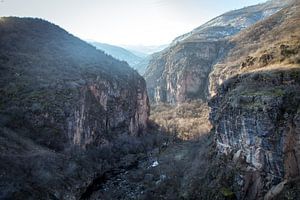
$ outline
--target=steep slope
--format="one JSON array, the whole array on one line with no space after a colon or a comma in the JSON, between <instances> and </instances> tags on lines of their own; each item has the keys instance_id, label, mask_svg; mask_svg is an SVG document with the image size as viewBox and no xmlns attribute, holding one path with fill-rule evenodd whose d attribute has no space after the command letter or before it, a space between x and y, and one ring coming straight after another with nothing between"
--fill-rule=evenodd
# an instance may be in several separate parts
<instances>
[{"instance_id":1,"label":"steep slope","mask_svg":"<svg viewBox=\"0 0 300 200\"><path fill-rule=\"evenodd\" d=\"M107 54L112 56L117 59L123 61L125 61L132 67L139 63L142 59L143 58L136 55L128 50L121 47L104 43L94 42L92 42L90 43L98 49L99 49L103 51Z\"/></svg>"},{"instance_id":2,"label":"steep slope","mask_svg":"<svg viewBox=\"0 0 300 200\"><path fill-rule=\"evenodd\" d=\"M271 199L282 193L280 199L297 199L299 194L299 188L296 183L300 174L300 145L299 141L300 113L300 12L300 2L295 0L295 3L253 26L230 39L229 42L232 47L225 58L214 66L210 78L210 93L214 96L210 102L212 108L211 119L216 140L216 146L219 152L228 155L228 163L235 163L238 168L233 179L240 180L233 190L240 199Z\"/></svg>"},{"instance_id":3,"label":"steep slope","mask_svg":"<svg viewBox=\"0 0 300 200\"><path fill-rule=\"evenodd\" d=\"M288 1L268 1L266 3L248 7L226 13L218 17L195 29L191 32L177 38L173 42L170 47L159 53L150 61L144 76L146 80L149 97L151 102L165 102L173 104L180 103L193 99L206 99L208 96L208 76L211 71L212 66L220 59L222 59L231 47L227 42L228 38L256 22L269 16L284 7Z\"/></svg>"},{"instance_id":4,"label":"steep slope","mask_svg":"<svg viewBox=\"0 0 300 200\"><path fill-rule=\"evenodd\" d=\"M112 157L109 149L114 148L117 152L117 147L113 147L114 143L119 138L134 137L143 134L147 124L149 109L145 80L125 63L116 60L66 32L57 26L39 19L4 17L0 19L0 123L0 175L0 198L19 199L75 199L96 174L103 172L109 164L115 165L118 155ZM111 156L109 161L103 161L103 147L108 150L105 156Z\"/></svg>"}]
</instances>

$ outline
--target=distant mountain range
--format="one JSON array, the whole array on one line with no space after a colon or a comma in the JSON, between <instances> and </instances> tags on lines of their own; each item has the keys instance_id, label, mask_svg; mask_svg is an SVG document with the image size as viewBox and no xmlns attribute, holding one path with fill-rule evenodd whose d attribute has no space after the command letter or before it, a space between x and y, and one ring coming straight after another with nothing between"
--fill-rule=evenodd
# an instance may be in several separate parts
<instances>
[{"instance_id":1,"label":"distant mountain range","mask_svg":"<svg viewBox=\"0 0 300 200\"><path fill-rule=\"evenodd\" d=\"M143 45L121 45L125 48L129 50L137 55L141 57L146 57L148 55L161 51L167 47L168 47L168 44L163 44L165 45L153 45L149 46Z\"/></svg>"},{"instance_id":2,"label":"distant mountain range","mask_svg":"<svg viewBox=\"0 0 300 200\"><path fill-rule=\"evenodd\" d=\"M91 45L95 46L98 49L103 51L107 54L112 56L117 59L122 61L126 61L131 67L137 70L140 74L144 74L146 67L148 64L152 53L160 51L166 47L168 45L148 46L139 45L137 46L124 46L124 47L103 43L92 41L88 41Z\"/></svg>"},{"instance_id":3,"label":"distant mountain range","mask_svg":"<svg viewBox=\"0 0 300 200\"><path fill-rule=\"evenodd\" d=\"M142 57L138 56L135 54L126 49L119 46L112 45L104 43L96 42L90 42L92 45L108 54L120 60L126 61L130 66L133 66L139 63L142 59Z\"/></svg>"}]
</instances>

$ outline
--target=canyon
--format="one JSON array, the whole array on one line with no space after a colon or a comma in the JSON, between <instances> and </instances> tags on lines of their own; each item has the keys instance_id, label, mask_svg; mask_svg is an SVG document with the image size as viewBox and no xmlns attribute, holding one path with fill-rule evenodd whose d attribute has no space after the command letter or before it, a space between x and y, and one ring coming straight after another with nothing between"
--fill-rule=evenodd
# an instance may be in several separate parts
<instances>
[{"instance_id":1,"label":"canyon","mask_svg":"<svg viewBox=\"0 0 300 200\"><path fill-rule=\"evenodd\" d=\"M40 19L9 17L1 18L0 25L0 159L0 199L182 199L265 199L298 199L300 195L299 177L300 173L300 43L300 2L296 0L281 1L273 0L264 3L228 12L213 19L190 32L178 37L165 49L148 57L144 62L147 67L143 78L125 62L117 60L67 32L58 26Z\"/></svg>"}]
</instances>

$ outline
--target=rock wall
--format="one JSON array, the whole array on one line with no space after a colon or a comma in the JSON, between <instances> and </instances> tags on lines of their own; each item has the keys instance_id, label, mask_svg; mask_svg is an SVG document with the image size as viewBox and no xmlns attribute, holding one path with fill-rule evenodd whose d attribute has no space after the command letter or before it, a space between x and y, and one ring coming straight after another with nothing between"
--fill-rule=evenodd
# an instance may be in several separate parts
<instances>
[{"instance_id":1,"label":"rock wall","mask_svg":"<svg viewBox=\"0 0 300 200\"><path fill-rule=\"evenodd\" d=\"M29 136L37 141L58 147L62 149L70 145L75 144L84 148L89 144L101 144L102 140L114 137L119 134L127 133L136 136L146 130L149 111L149 106L145 81L138 73L133 70L124 62L118 61L71 35L60 28L43 20L26 18L3 18L1 25L1 53L1 90L4 97L1 101L2 113L12 119L7 121L6 126L18 128L25 124L24 128L31 129ZM13 108L18 109L18 113L9 110ZM51 137L50 141L46 141L45 135ZM37 52L37 47L43 47ZM42 30L49 30L44 34ZM14 44L10 44L13 39Z\"/></svg>"},{"instance_id":2,"label":"rock wall","mask_svg":"<svg viewBox=\"0 0 300 200\"><path fill-rule=\"evenodd\" d=\"M252 6L226 13L212 20L188 33L175 39L169 47L152 57L144 74L147 84L147 88L150 101L156 103L162 102L174 104L180 103L191 100L199 99L206 100L209 96L208 90L209 84L208 76L212 70L213 66L225 57L228 52L232 47L232 44L227 42L232 36L259 21L271 15L284 7L286 2L268 1L267 3L255 6Z\"/></svg>"},{"instance_id":3,"label":"rock wall","mask_svg":"<svg viewBox=\"0 0 300 200\"><path fill-rule=\"evenodd\" d=\"M149 71L145 73L150 100L154 102L167 102L173 104L184 102L189 99L205 99L207 95L207 79L211 66L218 56L222 42L200 42L196 43L190 42L185 42L187 43L172 47L166 52L158 58L158 61L150 61L149 69L154 65L160 65L154 68L161 68L162 73L156 82L149 79L153 78Z\"/></svg>"},{"instance_id":4,"label":"rock wall","mask_svg":"<svg viewBox=\"0 0 300 200\"><path fill-rule=\"evenodd\" d=\"M209 104L212 110L210 117L213 127L217 151L229 157L229 163L234 163L237 168L235 177L236 181L235 193L239 199L272 199L285 190L285 185L299 176L299 162L300 158L299 145L299 128L300 91L299 44L300 38L294 34L300 32L299 26L300 16L298 12L299 2L294 2L287 8L282 10L263 21L258 23L237 35L230 41L234 46L227 54L226 58L215 65L210 76L210 82L212 98Z\"/></svg>"},{"instance_id":5,"label":"rock wall","mask_svg":"<svg viewBox=\"0 0 300 200\"><path fill-rule=\"evenodd\" d=\"M268 71L261 74L259 73L247 74L232 78L228 84L220 88L217 95L211 101L210 106L212 107L211 120L214 126L214 130L217 146L217 150L221 153L232 156L232 161L246 164L239 173L244 182L240 185L243 189L243 195L250 191L255 191L251 194L248 194L247 199L253 199L262 198L266 191L270 189L286 179L297 177L300 173L299 168L299 152L299 128L300 90L300 70L297 68L287 71ZM245 184L255 173L258 180L252 185ZM250 172L251 175L245 175Z\"/></svg>"},{"instance_id":6,"label":"rock wall","mask_svg":"<svg viewBox=\"0 0 300 200\"><path fill-rule=\"evenodd\" d=\"M116 81L110 80L104 80L99 77L94 81L85 86L80 89L80 98L79 103L75 108L72 116L68 118L67 123L68 124L67 131L69 139L73 144L78 145L84 148L90 144L100 145L106 141L108 137L113 137L119 134L128 133L133 136L138 136L144 133L147 127L147 123L149 114L149 106L146 88L145 81L136 74L135 74L130 78L133 83L129 88Z\"/></svg>"}]
</instances>

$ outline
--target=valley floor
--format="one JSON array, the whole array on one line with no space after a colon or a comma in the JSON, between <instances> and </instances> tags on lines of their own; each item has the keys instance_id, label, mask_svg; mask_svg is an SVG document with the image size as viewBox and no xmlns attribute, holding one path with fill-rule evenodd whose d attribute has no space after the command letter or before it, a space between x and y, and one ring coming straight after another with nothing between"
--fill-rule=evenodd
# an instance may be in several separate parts
<instances>
[{"instance_id":1,"label":"valley floor","mask_svg":"<svg viewBox=\"0 0 300 200\"><path fill-rule=\"evenodd\" d=\"M140 160L136 166L129 170L119 170L113 174L116 176L110 177L98 185L98 190L94 191L89 198L94 200L99 199L178 199L187 197L190 189L190 182L193 177L189 177L198 171L203 167L202 165L206 164L205 153L209 143L209 138L205 135L201 141L194 142L186 141L174 143L168 146L164 145L160 148L155 149L148 154L146 158Z\"/></svg>"}]
</instances>

